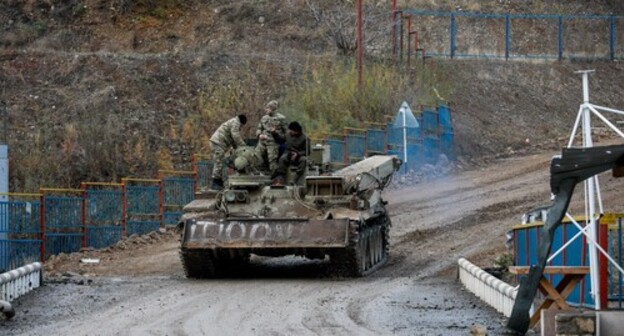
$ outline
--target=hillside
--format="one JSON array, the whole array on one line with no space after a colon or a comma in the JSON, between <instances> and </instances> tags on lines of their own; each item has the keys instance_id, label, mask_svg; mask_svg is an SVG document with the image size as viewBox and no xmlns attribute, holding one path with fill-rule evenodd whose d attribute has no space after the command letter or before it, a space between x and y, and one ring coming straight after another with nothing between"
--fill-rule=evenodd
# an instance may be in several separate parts
<instances>
[{"instance_id":1,"label":"hillside","mask_svg":"<svg viewBox=\"0 0 624 336\"><path fill-rule=\"evenodd\" d=\"M187 1L144 0L138 1L70 0L11 0L0 3L0 21L4 25L0 37L0 104L7 107L8 140L10 147L12 191L31 191L43 186L74 187L82 180L117 180L124 175L153 176L158 168L189 169L192 154L205 151L209 135L227 116L244 111L251 116L252 126L258 118L262 104L269 99L280 98L288 115L299 116L296 106L298 88L315 74L336 75L335 64L353 64L354 1ZM580 100L580 81L572 72L577 69L596 68L597 73L592 80L593 100L600 104L624 108L624 101L616 93L622 90L621 63L539 63L437 60L425 68L432 80L417 83L418 89L393 92L374 104L390 115L403 98L421 103L427 94L422 88L432 83L453 106L459 161L478 164L483 158L559 145L571 125ZM457 5L444 1L398 1L401 6L446 10L509 12L618 13L621 6L609 1L553 1L462 1ZM367 64L388 62L390 1L365 1L365 24ZM380 119L382 111L371 117Z\"/></svg>"}]
</instances>

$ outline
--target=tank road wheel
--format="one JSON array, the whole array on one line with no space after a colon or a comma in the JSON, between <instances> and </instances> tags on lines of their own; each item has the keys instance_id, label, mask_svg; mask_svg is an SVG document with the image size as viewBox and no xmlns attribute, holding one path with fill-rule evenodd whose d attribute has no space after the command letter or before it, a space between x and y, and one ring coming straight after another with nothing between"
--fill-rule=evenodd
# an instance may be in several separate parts
<instances>
[{"instance_id":1,"label":"tank road wheel","mask_svg":"<svg viewBox=\"0 0 624 336\"><path fill-rule=\"evenodd\" d=\"M212 251L208 250L189 250L181 249L180 254L181 260L184 268L185 274L187 278L207 278L214 277L216 272L215 263L212 255Z\"/></svg>"},{"instance_id":2,"label":"tank road wheel","mask_svg":"<svg viewBox=\"0 0 624 336\"><path fill-rule=\"evenodd\" d=\"M383 216L380 220L371 225L361 225L357 233L353 236L353 240L351 244L347 249L334 252L330 255L334 271L340 275L345 276L359 277L367 275L375 271L387 261L388 253L388 233L389 219Z\"/></svg>"}]
</instances>

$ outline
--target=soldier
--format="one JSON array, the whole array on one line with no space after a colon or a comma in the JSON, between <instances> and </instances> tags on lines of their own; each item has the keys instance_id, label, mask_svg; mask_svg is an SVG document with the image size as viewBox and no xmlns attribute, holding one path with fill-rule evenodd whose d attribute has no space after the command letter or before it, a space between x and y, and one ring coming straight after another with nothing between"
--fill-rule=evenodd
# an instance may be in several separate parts
<instances>
[{"instance_id":1,"label":"soldier","mask_svg":"<svg viewBox=\"0 0 624 336\"><path fill-rule=\"evenodd\" d=\"M294 183L298 182L305 172L307 161L307 156L309 152L309 141L307 137L303 132L302 127L298 122L294 121L289 124L286 136L283 139L276 134L273 135L278 143L286 143L286 148L284 154L279 159L278 168L272 176L273 180L273 185L283 185L287 170L290 164L291 165L297 166L295 179L293 179Z\"/></svg>"},{"instance_id":2,"label":"soldier","mask_svg":"<svg viewBox=\"0 0 624 336\"><path fill-rule=\"evenodd\" d=\"M256 152L257 156L263 158L266 156L271 173L274 173L278 166L277 161L278 159L279 147L276 142L273 134L276 134L277 136L284 137L286 132L286 117L276 111L279 106L279 102L275 100L269 102L264 106L265 114L261 119L257 127L256 135L259 141L256 147Z\"/></svg>"},{"instance_id":3,"label":"soldier","mask_svg":"<svg viewBox=\"0 0 624 336\"><path fill-rule=\"evenodd\" d=\"M222 176L223 164L225 157L225 153L231 148L238 148L246 145L240 134L241 127L247 123L247 117L242 114L223 123L215 132L210 139L211 145L211 158L213 162L212 181L211 189L217 190L221 190L224 188Z\"/></svg>"}]
</instances>

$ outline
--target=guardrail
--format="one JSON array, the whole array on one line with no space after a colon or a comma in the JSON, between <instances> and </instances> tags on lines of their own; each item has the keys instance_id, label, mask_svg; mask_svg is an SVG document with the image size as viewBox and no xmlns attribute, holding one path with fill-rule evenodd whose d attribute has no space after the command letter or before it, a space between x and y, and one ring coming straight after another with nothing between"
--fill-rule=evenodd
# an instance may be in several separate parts
<instances>
[{"instance_id":1,"label":"guardrail","mask_svg":"<svg viewBox=\"0 0 624 336\"><path fill-rule=\"evenodd\" d=\"M0 300L10 302L40 286L41 282L42 272L41 273L42 265L40 262L35 262L18 268L11 271L0 274Z\"/></svg>"},{"instance_id":2,"label":"guardrail","mask_svg":"<svg viewBox=\"0 0 624 336\"><path fill-rule=\"evenodd\" d=\"M484 271L464 258L458 259L459 279L466 288L482 300L494 308L505 316L510 317L515 301L517 293L517 289Z\"/></svg>"},{"instance_id":3,"label":"guardrail","mask_svg":"<svg viewBox=\"0 0 624 336\"><path fill-rule=\"evenodd\" d=\"M15 314L10 302L27 293L39 287L42 281L42 264L38 262L35 262L4 273L0 274L0 313L3 313L8 318L12 318Z\"/></svg>"}]
</instances>

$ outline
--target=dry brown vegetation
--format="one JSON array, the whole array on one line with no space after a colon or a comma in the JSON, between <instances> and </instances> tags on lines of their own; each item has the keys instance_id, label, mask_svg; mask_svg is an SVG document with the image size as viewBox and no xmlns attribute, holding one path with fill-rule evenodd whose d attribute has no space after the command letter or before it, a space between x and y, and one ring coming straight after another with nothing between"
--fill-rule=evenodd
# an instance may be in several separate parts
<instances>
[{"instance_id":1,"label":"dry brown vegetation","mask_svg":"<svg viewBox=\"0 0 624 336\"><path fill-rule=\"evenodd\" d=\"M385 120L405 98L414 104L437 102L438 96L456 102L456 110L466 113L469 123L492 111L481 98L470 94L473 71L485 71L466 63L433 62L410 69L391 67L388 62L390 1L365 1L366 68L364 85L359 94L356 89L353 54L354 1L292 0L277 1L115 0L7 0L0 3L0 106L6 107L11 164L11 189L17 191L33 191L42 186L75 187L82 180L112 181L124 176L154 176L159 168L189 169L192 154L207 151L207 138L220 123L235 114L244 112L251 116L251 129L260 116L262 104L271 99L282 99L284 112L291 118L303 120L313 135L348 125L359 126L359 119ZM461 10L504 11L541 11L540 3L558 3L560 9L575 12L612 10L607 1L588 7L584 1L549 2L471 1L423 1L406 2L413 6L444 10L458 10L455 4L460 2ZM516 143L516 139L501 142L494 129L495 141L486 146L467 145L460 147L462 155L475 156L492 153ZM489 131L458 125L458 139L467 144L476 143L475 135L486 136ZM510 71L510 76L524 76L528 85L534 85L529 75ZM499 98L504 87L488 85ZM518 83L520 90L530 90Z\"/></svg>"}]
</instances>

